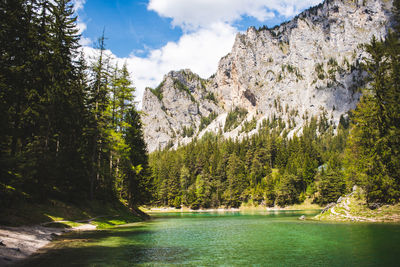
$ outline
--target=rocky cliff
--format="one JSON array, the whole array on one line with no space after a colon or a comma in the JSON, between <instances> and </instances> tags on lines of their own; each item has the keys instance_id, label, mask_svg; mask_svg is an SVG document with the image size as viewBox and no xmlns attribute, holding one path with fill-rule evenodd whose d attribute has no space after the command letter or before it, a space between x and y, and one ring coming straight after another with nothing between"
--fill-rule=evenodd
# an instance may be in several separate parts
<instances>
[{"instance_id":1,"label":"rocky cliff","mask_svg":"<svg viewBox=\"0 0 400 267\"><path fill-rule=\"evenodd\" d=\"M313 116L318 117L324 116L333 124L337 124L341 115L356 106L360 96L357 90L362 85L363 75L360 66L364 56L361 44L368 43L373 36L384 38L390 26L392 2L388 0L327 0L318 6L306 10L290 21L270 29L265 27L258 29L251 27L245 33L237 35L231 53L221 59L216 74L205 80L188 70L172 71L165 76L163 81L156 89L146 88L143 99L143 114L144 132L149 151L190 142L195 136L200 137L209 131L222 133L225 137L242 137L256 132L263 119L281 118L288 132L292 135L299 132L306 121Z\"/></svg>"}]
</instances>

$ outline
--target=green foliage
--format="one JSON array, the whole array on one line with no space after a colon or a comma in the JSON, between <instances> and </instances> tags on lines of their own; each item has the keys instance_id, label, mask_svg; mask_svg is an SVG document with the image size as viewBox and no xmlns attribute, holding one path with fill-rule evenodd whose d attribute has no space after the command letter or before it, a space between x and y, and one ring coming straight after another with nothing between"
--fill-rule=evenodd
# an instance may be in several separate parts
<instances>
[{"instance_id":1,"label":"green foliage","mask_svg":"<svg viewBox=\"0 0 400 267\"><path fill-rule=\"evenodd\" d=\"M325 78L326 73L325 75L324 65L321 63L317 63L315 67L315 71L317 75L318 79L322 80L326 79Z\"/></svg>"},{"instance_id":2,"label":"green foliage","mask_svg":"<svg viewBox=\"0 0 400 267\"><path fill-rule=\"evenodd\" d=\"M209 134L199 140L195 140L187 145L174 150L157 151L150 155L150 166L154 182L153 205L168 205L175 206L177 197L180 197L180 204L194 209L223 206L228 207L239 207L244 201L258 205L274 206L275 204L283 206L301 202L307 194L311 198L318 189L316 185L315 177L319 166L329 161L333 152L339 154L343 152L348 130L340 126L337 134L333 136L333 127L329 126L324 132L319 132L317 119L313 118L304 128L302 136L289 139L281 135L283 130L280 118L263 122L258 133L241 141L225 140L220 136Z\"/></svg>"},{"instance_id":3,"label":"green foliage","mask_svg":"<svg viewBox=\"0 0 400 267\"><path fill-rule=\"evenodd\" d=\"M157 151L150 156L150 164L154 181L153 204L174 206L185 205L194 209L219 206L238 207L244 202L272 206L276 205L285 206L301 202L308 196L321 205L335 201L355 184L362 185L366 193L368 202L383 202L390 203L399 201L400 184L398 180L400 167L399 114L399 49L397 33L390 33L385 42L374 41L365 48L370 55L366 60L366 69L369 74L369 84L356 110L347 117L342 116L336 129L324 111L319 118L310 118L306 113L303 118L308 121L300 136L295 135L288 139L285 121L275 116L263 122L258 133L241 141L224 140L219 136L208 135L174 151ZM315 70L317 77L323 80L329 78L328 84L334 85L336 74L343 71L334 58L325 64L317 64ZM237 127L247 115L247 110L237 108L229 113L226 120L224 131L228 131ZM284 65L279 76L282 80L285 72L296 74L296 68ZM244 124L243 131L249 131L254 127L255 120ZM276 109L283 111L280 101L276 99L274 104ZM286 106L286 113L295 114L297 111L290 111ZM204 119L201 124L206 125L210 119ZM293 122L289 120L289 129ZM357 64L351 68L359 68Z\"/></svg>"},{"instance_id":4,"label":"green foliage","mask_svg":"<svg viewBox=\"0 0 400 267\"><path fill-rule=\"evenodd\" d=\"M246 109L237 107L235 109L229 112L226 118L224 129L224 132L229 132L229 131L234 129L240 125L240 124L245 118L247 114L248 113Z\"/></svg>"},{"instance_id":5,"label":"green foliage","mask_svg":"<svg viewBox=\"0 0 400 267\"><path fill-rule=\"evenodd\" d=\"M132 176L123 165L134 154L135 162L140 159L140 163L134 163L135 171L145 173L147 167L145 163L146 153L144 144L137 141L132 145L131 131L141 131L141 125L130 118L134 111L133 87L126 66L113 68L105 52L104 34L99 40L97 54L91 66L86 66L83 55L79 53L79 36L72 1L61 0L49 1L18 1L3 1L0 5L0 112L0 121L2 126L0 132L0 204L13 205L18 198L24 201L39 202L52 198L67 201L79 201L99 199L106 201L121 201L133 207L146 199L139 194L135 199L128 196L137 190L146 192L139 183L129 186ZM4 198L5 194L11 198Z\"/></svg>"},{"instance_id":6,"label":"green foliage","mask_svg":"<svg viewBox=\"0 0 400 267\"><path fill-rule=\"evenodd\" d=\"M345 190L345 184L341 175L337 172L327 172L322 174L316 179L319 181L318 186L318 191L320 194L315 200L315 202L321 205L325 205L332 202L336 202L343 194Z\"/></svg>"},{"instance_id":7,"label":"green foliage","mask_svg":"<svg viewBox=\"0 0 400 267\"><path fill-rule=\"evenodd\" d=\"M284 74L287 72L291 74L294 74L297 78L298 80L302 80L303 78L303 76L301 74L299 69L298 68L291 65L290 64L286 65L285 64L281 66L283 76L285 76Z\"/></svg>"},{"instance_id":8,"label":"green foliage","mask_svg":"<svg viewBox=\"0 0 400 267\"><path fill-rule=\"evenodd\" d=\"M201 120L199 128L199 132L208 126L217 116L218 115L214 112L212 112L206 117L202 117Z\"/></svg>"},{"instance_id":9,"label":"green foliage","mask_svg":"<svg viewBox=\"0 0 400 267\"><path fill-rule=\"evenodd\" d=\"M245 132L248 133L253 130L256 129L257 125L257 119L254 117L253 119L249 121L245 121L243 124L241 131L241 132Z\"/></svg>"},{"instance_id":10,"label":"green foliage","mask_svg":"<svg viewBox=\"0 0 400 267\"><path fill-rule=\"evenodd\" d=\"M209 92L205 97L205 99L209 100L215 103L217 102L216 98L213 92Z\"/></svg>"},{"instance_id":11,"label":"green foliage","mask_svg":"<svg viewBox=\"0 0 400 267\"><path fill-rule=\"evenodd\" d=\"M346 151L346 178L349 186L355 184L362 185L366 193L368 203L380 202L385 203L391 203L398 202L400 198L400 141L399 137L400 131L400 110L398 102L400 98L400 70L399 66L400 52L399 37L397 32L391 32L385 41L377 41L374 37L371 43L365 47L369 56L364 67L369 75L369 86L364 89L364 94L353 114L351 126L351 133Z\"/></svg>"},{"instance_id":12,"label":"green foliage","mask_svg":"<svg viewBox=\"0 0 400 267\"><path fill-rule=\"evenodd\" d=\"M184 126L182 129L182 137L192 137L194 134L194 130L192 126L188 127Z\"/></svg>"},{"instance_id":13,"label":"green foliage","mask_svg":"<svg viewBox=\"0 0 400 267\"><path fill-rule=\"evenodd\" d=\"M319 204L324 205L332 202L336 202L345 192L346 190L345 182L343 178L342 169L342 160L340 159L338 154L331 154L331 157L325 167L320 170L316 177L316 183L318 195L313 201Z\"/></svg>"},{"instance_id":14,"label":"green foliage","mask_svg":"<svg viewBox=\"0 0 400 267\"><path fill-rule=\"evenodd\" d=\"M192 102L196 102L188 87L181 82L180 80L176 79L174 79L174 87L179 90L183 92L186 92L189 96Z\"/></svg>"},{"instance_id":15,"label":"green foliage","mask_svg":"<svg viewBox=\"0 0 400 267\"><path fill-rule=\"evenodd\" d=\"M276 202L278 206L284 207L291 204L299 203L299 197L301 192L299 188L300 178L297 176L293 174L284 174L281 178L277 189L277 193Z\"/></svg>"},{"instance_id":16,"label":"green foliage","mask_svg":"<svg viewBox=\"0 0 400 267\"><path fill-rule=\"evenodd\" d=\"M228 206L233 207L239 207L241 203L245 199L243 193L248 186L248 182L245 176L245 170L243 162L236 154L232 154L229 158L226 172L227 178L227 189L224 193L224 196L227 201Z\"/></svg>"},{"instance_id":17,"label":"green foliage","mask_svg":"<svg viewBox=\"0 0 400 267\"><path fill-rule=\"evenodd\" d=\"M160 85L153 89L151 88L148 89L161 101L163 98L162 88L164 85L164 81L160 83Z\"/></svg>"}]
</instances>

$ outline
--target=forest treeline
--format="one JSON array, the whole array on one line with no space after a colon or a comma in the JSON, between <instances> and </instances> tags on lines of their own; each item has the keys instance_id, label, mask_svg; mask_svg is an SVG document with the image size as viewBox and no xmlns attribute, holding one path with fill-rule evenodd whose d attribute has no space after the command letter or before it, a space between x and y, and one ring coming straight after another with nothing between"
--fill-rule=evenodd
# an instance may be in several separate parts
<instances>
[{"instance_id":1,"label":"forest treeline","mask_svg":"<svg viewBox=\"0 0 400 267\"><path fill-rule=\"evenodd\" d=\"M288 139L285 122L277 117L264 121L258 133L241 141L233 140L225 140L219 135L206 134L204 137L176 150L157 151L150 155L150 166L154 188L152 205L177 207L186 206L193 208L228 207L239 207L242 203L269 206L283 206L303 202L308 196L316 203L323 205L335 201L344 194L351 191L354 185L361 186L364 190L367 202L371 206L384 203L397 203L400 199L400 64L399 20L400 1L394 0L394 26L384 41L373 38L370 44L364 46L366 54L362 68L367 73L364 88L360 88L363 94L356 109L340 119L338 127L332 124L326 113L317 118L309 118L301 133Z\"/></svg>"},{"instance_id":2,"label":"forest treeline","mask_svg":"<svg viewBox=\"0 0 400 267\"><path fill-rule=\"evenodd\" d=\"M74 13L72 1L66 0L0 0L0 177L0 205L5 208L22 199L35 202L56 199L78 203L84 200L99 200L110 201L119 200L132 207L149 200L147 185L147 169L148 162L139 113L136 109L133 95L134 89L126 65L120 67L105 54L104 36L98 40L98 55L87 66L79 44L80 37L76 25L77 19Z\"/></svg>"},{"instance_id":3,"label":"forest treeline","mask_svg":"<svg viewBox=\"0 0 400 267\"><path fill-rule=\"evenodd\" d=\"M344 150L348 133L348 121L343 117L335 135L334 127L324 115L319 119L311 118L308 124L304 127L302 135L288 138L284 122L280 119L264 121L258 133L241 141L224 139L219 135L207 134L202 138L176 150L154 152L150 156L150 167L157 189L154 193L154 204L158 205L179 207L183 205L193 208L228 207L238 207L244 202L259 205L273 206L275 205L284 206L304 201L306 197L319 193L315 201L324 204L335 200L344 193L346 189L344 181L339 177L342 169L342 154Z\"/></svg>"},{"instance_id":4,"label":"forest treeline","mask_svg":"<svg viewBox=\"0 0 400 267\"><path fill-rule=\"evenodd\" d=\"M244 203L283 206L301 202L307 197L313 198L316 203L325 204L336 200L355 185L361 186L365 191L368 203L394 203L400 200L400 90L399 0L394 1L396 25L384 41L374 39L365 48L367 55L363 68L368 73L362 98L355 111L341 118L339 125L335 126L326 113L317 118L309 118L301 133L289 138L284 121L277 117L264 121L258 133L241 141L224 139L219 135L207 134L202 138L176 150L165 150L152 153L148 162L139 113L136 109L133 96L134 88L126 66L119 66L106 55L104 33L98 43L97 56L87 65L81 52L73 8L69 0L5 0L0 2L0 206L7 207L20 200L38 202L54 198L78 203L84 200L122 201L131 207L142 204L200 208L225 206L237 207Z\"/></svg>"}]
</instances>

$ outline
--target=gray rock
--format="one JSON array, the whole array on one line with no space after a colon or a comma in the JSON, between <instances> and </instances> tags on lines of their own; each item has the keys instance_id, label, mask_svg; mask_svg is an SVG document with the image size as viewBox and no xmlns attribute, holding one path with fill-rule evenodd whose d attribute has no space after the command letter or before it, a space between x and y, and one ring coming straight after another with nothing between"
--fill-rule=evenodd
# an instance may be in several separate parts
<instances>
[{"instance_id":1,"label":"gray rock","mask_svg":"<svg viewBox=\"0 0 400 267\"><path fill-rule=\"evenodd\" d=\"M198 113L198 109L196 104L191 104L190 106L189 104L188 110L191 115L197 115Z\"/></svg>"},{"instance_id":2,"label":"gray rock","mask_svg":"<svg viewBox=\"0 0 400 267\"><path fill-rule=\"evenodd\" d=\"M365 56L360 44L368 43L373 36L385 38L390 24L392 1L365 0L362 5L357 5L353 1L333 0L326 1L317 8L306 10L290 21L272 29L257 30L252 26L244 33L238 33L231 52L220 60L216 74L208 79L203 79L189 70L173 71L167 74L159 88L163 98L157 98L149 88L145 90L142 107L143 111L144 134L148 149L151 152L172 142L176 146L188 143L196 136L200 137L207 131L216 133L223 129L227 114L236 107L245 108L248 112L246 120L250 120L255 117L260 125L263 119L271 118L275 115L283 119L288 127L290 121L294 126L290 129L289 138L301 130L307 119L324 114L332 124L338 125L341 115L354 108L359 100L360 94L356 89L365 75L358 66ZM250 133L240 132L240 126L222 134L226 137L240 138L256 133L256 129ZM205 129L199 130L201 119L208 116L212 111L219 116ZM182 136L184 127L192 127L195 134L191 137ZM374 10L373 16L368 15L364 10Z\"/></svg>"},{"instance_id":3,"label":"gray rock","mask_svg":"<svg viewBox=\"0 0 400 267\"><path fill-rule=\"evenodd\" d=\"M379 208L383 206L383 204L381 203L369 203L368 206L371 210L379 209Z\"/></svg>"},{"instance_id":4,"label":"gray rock","mask_svg":"<svg viewBox=\"0 0 400 267\"><path fill-rule=\"evenodd\" d=\"M50 237L53 239L54 238L58 237L59 235L55 233L51 233Z\"/></svg>"},{"instance_id":5,"label":"gray rock","mask_svg":"<svg viewBox=\"0 0 400 267\"><path fill-rule=\"evenodd\" d=\"M337 204L333 202L331 203L329 203L321 212L321 214L325 213L327 211L331 208Z\"/></svg>"},{"instance_id":6,"label":"gray rock","mask_svg":"<svg viewBox=\"0 0 400 267\"><path fill-rule=\"evenodd\" d=\"M303 215L299 217L299 220L305 220L306 219L305 215Z\"/></svg>"}]
</instances>

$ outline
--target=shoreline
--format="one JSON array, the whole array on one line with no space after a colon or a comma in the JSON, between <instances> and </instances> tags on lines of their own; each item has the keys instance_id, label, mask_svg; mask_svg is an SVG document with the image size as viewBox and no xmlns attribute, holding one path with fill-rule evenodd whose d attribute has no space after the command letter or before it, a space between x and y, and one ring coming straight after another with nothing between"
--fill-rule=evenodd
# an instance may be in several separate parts
<instances>
[{"instance_id":1,"label":"shoreline","mask_svg":"<svg viewBox=\"0 0 400 267\"><path fill-rule=\"evenodd\" d=\"M301 204L295 204L284 207L274 206L275 207L258 206L254 206L250 204L244 204L237 208L228 208L222 207L206 209L200 209L194 210L184 206L178 209L171 207L141 207L141 211L152 213L187 212L227 212L250 211L285 211L308 210L323 210L326 206L320 206L316 204L312 204L312 199L308 198Z\"/></svg>"},{"instance_id":2,"label":"shoreline","mask_svg":"<svg viewBox=\"0 0 400 267\"><path fill-rule=\"evenodd\" d=\"M68 228L63 228L45 227L47 223L31 226L20 226L16 227L6 226L0 226L0 266L7 266L16 264L30 257L38 251L49 244L58 237L64 234L75 231L89 231L98 230L98 226L89 223L96 218L92 218L74 227ZM342 221L365 222L383 222L385 223L392 222L400 223L400 214L396 212L394 216L383 217L377 216L363 216L350 214L349 206L353 207L355 200L353 194L349 195L340 199L336 205L327 208L318 215L312 218L312 220L319 221L327 221L338 222ZM263 211L267 212L282 211L311 211L322 210L323 207L300 204L284 207L280 207L242 206L239 208L218 208L193 210L187 207L179 209L168 207L153 207L144 210L149 213L180 213L191 212L195 213L210 212L230 212L253 211ZM379 211L388 207L388 205L386 205L376 210ZM48 223L58 223L56 221Z\"/></svg>"},{"instance_id":3,"label":"shoreline","mask_svg":"<svg viewBox=\"0 0 400 267\"><path fill-rule=\"evenodd\" d=\"M21 203L14 207L10 207L0 213L0 266L7 266L16 264L27 259L58 237L69 232L90 231L101 229L105 229L119 225L142 221L148 219L146 215L136 208L131 210L119 203L109 203L105 205L97 201L87 202L78 206L68 203L55 200L51 200L43 203Z\"/></svg>"},{"instance_id":4,"label":"shoreline","mask_svg":"<svg viewBox=\"0 0 400 267\"><path fill-rule=\"evenodd\" d=\"M220 208L204 209L200 209L194 210L186 207L178 209L171 207L153 207L145 210L145 212L150 213L187 213L191 213L214 212L230 212L253 211L302 211L300 210L309 211L313 211L322 210L325 208L323 207L304 208L293 206L283 207L251 207L229 208Z\"/></svg>"},{"instance_id":5,"label":"shoreline","mask_svg":"<svg viewBox=\"0 0 400 267\"><path fill-rule=\"evenodd\" d=\"M38 225L32 226L20 226L16 227L0 226L0 266L12 265L26 259L36 253L39 249L43 248L53 241L56 238L66 233L73 231L88 231L97 229L96 225L88 224L84 224L70 228L55 228Z\"/></svg>"}]
</instances>

